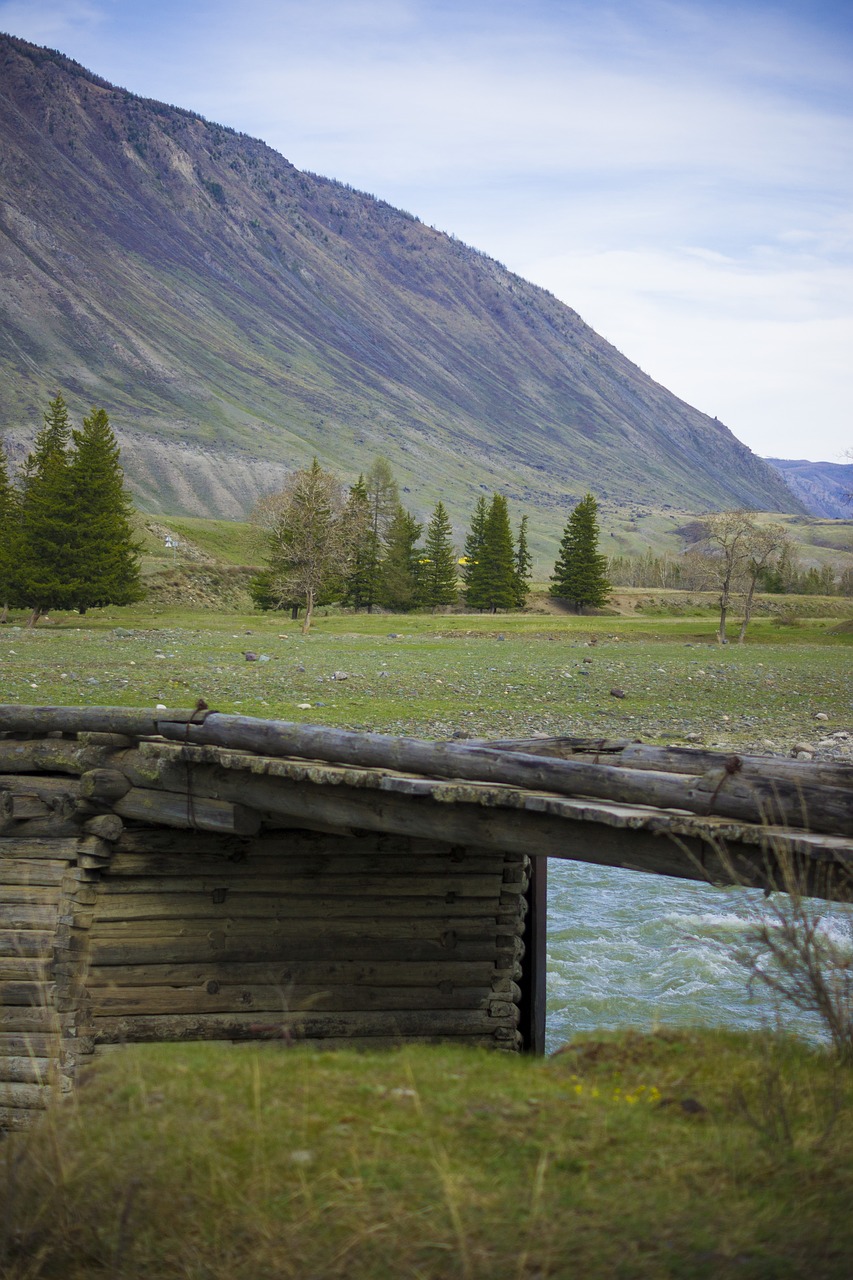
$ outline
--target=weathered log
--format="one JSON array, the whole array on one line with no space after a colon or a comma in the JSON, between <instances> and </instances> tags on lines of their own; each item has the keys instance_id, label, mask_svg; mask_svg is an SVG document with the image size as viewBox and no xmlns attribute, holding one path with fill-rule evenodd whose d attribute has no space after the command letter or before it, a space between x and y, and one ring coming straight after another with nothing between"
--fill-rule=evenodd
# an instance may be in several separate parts
<instances>
[{"instance_id":1,"label":"weathered log","mask_svg":"<svg viewBox=\"0 0 853 1280\"><path fill-rule=\"evenodd\" d=\"M16 859L44 859L74 861L77 853L77 839L68 837L54 840L41 837L35 838L13 836L0 838L0 860L5 858Z\"/></svg>"},{"instance_id":2,"label":"weathered log","mask_svg":"<svg viewBox=\"0 0 853 1280\"><path fill-rule=\"evenodd\" d=\"M253 834L260 829L261 821L257 813L238 802L232 802L192 795L133 787L127 794L113 804L114 811L123 818L152 822L179 828L229 833L246 836Z\"/></svg>"},{"instance_id":3,"label":"weathered log","mask_svg":"<svg viewBox=\"0 0 853 1280\"><path fill-rule=\"evenodd\" d=\"M487 986L503 980L494 979L494 965L489 961L460 962L453 960L434 962L390 961L383 958L372 961L310 961L294 962L279 958L275 962L235 963L157 963L149 965L92 965L87 972L86 985L92 990L102 987L199 986L246 983L252 985L271 983L286 988L296 985L322 989L329 986L432 987L444 983L456 986Z\"/></svg>"},{"instance_id":4,"label":"weathered log","mask_svg":"<svg viewBox=\"0 0 853 1280\"><path fill-rule=\"evenodd\" d=\"M455 888L458 877L495 875L500 882L506 864L500 852L484 852L461 861L443 857L420 857L407 851L396 854L323 853L293 856L283 849L279 855L266 850L258 855L250 851L246 857L235 860L225 855L215 856L194 855L191 860L180 854L117 853L110 864L109 892L119 891L118 881L152 878L166 890L166 880L187 878L189 872L200 878L246 875L251 878L283 879L306 878L318 883L326 876L403 876L408 874L426 877L447 876L450 888ZM117 847L122 848L126 839L123 835Z\"/></svg>"},{"instance_id":5,"label":"weathered log","mask_svg":"<svg viewBox=\"0 0 853 1280\"><path fill-rule=\"evenodd\" d=\"M14 859L6 857L0 859L0 885L14 885L59 886L69 865L62 860L40 859ZM0 898L3 892L0 888Z\"/></svg>"},{"instance_id":6,"label":"weathered log","mask_svg":"<svg viewBox=\"0 0 853 1280\"><path fill-rule=\"evenodd\" d=\"M0 982L0 1005L7 1006L41 1007L50 1005L53 990L52 983L46 983L42 981L11 981Z\"/></svg>"},{"instance_id":7,"label":"weathered log","mask_svg":"<svg viewBox=\"0 0 853 1280\"><path fill-rule=\"evenodd\" d=\"M120 734L134 738L159 734L159 719L164 718L171 723L187 723L192 720L202 722L207 712L194 709L158 709L148 710L132 708L87 706L83 707L47 707L11 705L0 705L0 733L13 732L44 734L51 732L74 733Z\"/></svg>"},{"instance_id":8,"label":"weathered log","mask_svg":"<svg viewBox=\"0 0 853 1280\"><path fill-rule=\"evenodd\" d=\"M0 957L39 957L49 954L53 944L54 936L53 930L43 930L20 928L14 931L0 932Z\"/></svg>"},{"instance_id":9,"label":"weathered log","mask_svg":"<svg viewBox=\"0 0 853 1280\"><path fill-rule=\"evenodd\" d=\"M0 1031L0 1058L35 1055L36 1057L51 1058L58 1052L59 1038L56 1033L34 1032L20 1032ZM0 1066L0 1076L4 1069Z\"/></svg>"},{"instance_id":10,"label":"weathered log","mask_svg":"<svg viewBox=\"0 0 853 1280\"><path fill-rule=\"evenodd\" d=\"M495 933L473 940L459 939L449 930L430 936L363 936L363 929L341 935L337 932L318 937L314 933L282 939L281 934L271 933L228 935L209 930L198 934L182 933L165 941L162 935L137 935L124 931L120 935L102 936L97 932L92 935L92 959L97 965L126 964L159 964L166 955L173 963L203 963L211 960L232 963L281 963L284 957L288 964L385 960L413 962L433 962L447 959L456 962L489 962L498 970L514 972L517 952L514 947L498 948Z\"/></svg>"},{"instance_id":11,"label":"weathered log","mask_svg":"<svg viewBox=\"0 0 853 1280\"><path fill-rule=\"evenodd\" d=\"M101 767L86 772L81 775L79 783L81 796L88 799L108 803L118 800L130 790L132 784L125 774L116 768Z\"/></svg>"},{"instance_id":12,"label":"weathered log","mask_svg":"<svg viewBox=\"0 0 853 1280\"><path fill-rule=\"evenodd\" d=\"M43 982L49 977L50 959L43 957L25 957L13 955L14 956L0 956L0 982L10 981L15 982L26 981Z\"/></svg>"},{"instance_id":13,"label":"weathered log","mask_svg":"<svg viewBox=\"0 0 853 1280\"><path fill-rule=\"evenodd\" d=\"M40 1006L0 1006L0 1033L42 1033L58 1031L57 1013L50 1005Z\"/></svg>"},{"instance_id":14,"label":"weathered log","mask_svg":"<svg viewBox=\"0 0 853 1280\"><path fill-rule=\"evenodd\" d=\"M461 743L433 743L375 734L363 734L281 721L256 721L245 717L209 714L202 725L160 723L163 737L250 751L273 757L291 756L332 761L352 766L397 770L440 778L457 778L551 791L567 795L588 795L625 802L679 808L757 822L775 821L808 829L853 833L853 794L840 788L806 785L788 785L788 780L752 777L740 784L725 772L706 778L704 787L679 774L505 752Z\"/></svg>"},{"instance_id":15,"label":"weathered log","mask_svg":"<svg viewBox=\"0 0 853 1280\"><path fill-rule=\"evenodd\" d=\"M81 746L75 741L59 739L41 739L20 741L11 739L0 739L0 770L5 773L32 774L57 773L78 775L104 765L111 754L108 748L91 746Z\"/></svg>"},{"instance_id":16,"label":"weathered log","mask_svg":"<svg viewBox=\"0 0 853 1280\"><path fill-rule=\"evenodd\" d=\"M450 1034L482 1034L496 1031L500 1025L512 1030L517 1019L517 1009L506 1019L492 1017L487 1010L448 1010L328 1012L310 1011L279 1014L262 1022L272 1028L271 1034L283 1037L288 1030L296 1038L314 1039L326 1036L345 1036L353 1040L366 1039L373 1035ZM128 1042L132 1043L195 1039L260 1039L265 1032L259 1030L257 1012L224 1014L197 1014L189 1018L177 1015L94 1016L90 1025L96 1044Z\"/></svg>"},{"instance_id":17,"label":"weathered log","mask_svg":"<svg viewBox=\"0 0 853 1280\"><path fill-rule=\"evenodd\" d=\"M49 1086L44 1086L33 1084L6 1082L0 1079L0 1109L11 1108L25 1110L35 1110L46 1109L54 1096L54 1090Z\"/></svg>"},{"instance_id":18,"label":"weathered log","mask_svg":"<svg viewBox=\"0 0 853 1280\"><path fill-rule=\"evenodd\" d=\"M124 829L124 824L120 816L114 813L94 815L83 823L83 830L89 835L96 836L110 843L115 842L119 837Z\"/></svg>"},{"instance_id":19,"label":"weathered log","mask_svg":"<svg viewBox=\"0 0 853 1280\"><path fill-rule=\"evenodd\" d=\"M446 897L388 897L358 895L331 897L310 894L300 897L285 894L256 896L220 888L209 894L147 894L98 897L97 913L99 927L111 922L171 921L173 926L194 921L206 921L214 929L224 920L288 921L310 918L319 932L329 927L328 922L348 919L392 921L426 918L452 921L473 916L495 923L516 916L510 907L500 907L497 894L487 899L466 898L450 903ZM516 896L511 900L516 906L520 899Z\"/></svg>"},{"instance_id":20,"label":"weathered log","mask_svg":"<svg viewBox=\"0 0 853 1280\"><path fill-rule=\"evenodd\" d=\"M480 1009L492 1011L492 1016L511 1017L511 1002L504 996L494 996L488 987L456 987L449 983L434 987L355 987L273 986L223 985L212 991L202 987L153 987L100 989L90 1004L93 1017L142 1015L151 1016L209 1013L231 1014L252 1011L265 1014L312 1012L395 1011Z\"/></svg>"},{"instance_id":21,"label":"weathered log","mask_svg":"<svg viewBox=\"0 0 853 1280\"><path fill-rule=\"evenodd\" d=\"M26 1083L44 1086L50 1084L57 1071L56 1059L49 1057L25 1056L1 1056L0 1061L0 1089L4 1082Z\"/></svg>"},{"instance_id":22,"label":"weathered log","mask_svg":"<svg viewBox=\"0 0 853 1280\"><path fill-rule=\"evenodd\" d=\"M59 912L57 905L42 905L36 906L14 903L7 905L0 902L0 929L19 930L52 928L56 924Z\"/></svg>"},{"instance_id":23,"label":"weathered log","mask_svg":"<svg viewBox=\"0 0 853 1280\"><path fill-rule=\"evenodd\" d=\"M427 875L413 862L410 875L396 874L396 867L388 875L376 874L298 876L291 873L288 863L279 864L280 869L266 861L260 867L248 862L226 870L220 868L212 874L188 876L185 868L183 876L131 878L111 875L101 888L102 899L131 898L143 894L168 900L172 895L186 895L190 902L224 890L228 903L248 897L269 896L271 903L282 898L304 897L310 902L334 897L370 899L423 896L446 900L448 896L456 901L478 899L494 903L507 887L503 884L500 866L493 875Z\"/></svg>"}]
</instances>

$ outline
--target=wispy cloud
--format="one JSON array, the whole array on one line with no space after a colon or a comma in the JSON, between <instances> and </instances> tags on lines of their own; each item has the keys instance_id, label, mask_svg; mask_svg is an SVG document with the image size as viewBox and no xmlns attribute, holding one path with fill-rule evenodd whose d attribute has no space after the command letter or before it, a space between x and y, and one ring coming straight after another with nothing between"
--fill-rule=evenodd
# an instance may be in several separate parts
<instances>
[{"instance_id":1,"label":"wispy cloud","mask_svg":"<svg viewBox=\"0 0 853 1280\"><path fill-rule=\"evenodd\" d=\"M96 71L139 92L173 101L265 139L295 163L371 190L476 245L557 293L660 381L722 419L758 451L836 458L851 441L848 411L853 385L847 359L853 323L853 20L843 6L817 0L807 10L796 0L610 0L455 0L244 0L239 7L221 0L154 1L143 9L129 0L0 0L0 26L67 52Z\"/></svg>"}]
</instances>

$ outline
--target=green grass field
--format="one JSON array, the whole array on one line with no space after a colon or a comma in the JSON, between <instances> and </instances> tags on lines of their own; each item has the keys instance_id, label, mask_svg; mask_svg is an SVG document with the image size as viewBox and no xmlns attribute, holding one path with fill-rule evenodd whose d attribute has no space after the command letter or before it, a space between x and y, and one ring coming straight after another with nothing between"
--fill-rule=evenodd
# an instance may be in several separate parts
<instances>
[{"instance_id":1,"label":"green grass field","mask_svg":"<svg viewBox=\"0 0 853 1280\"><path fill-rule=\"evenodd\" d=\"M63 616L30 632L16 624L0 629L0 701L38 704L191 705L200 697L219 711L423 736L627 735L674 742L698 733L705 744L791 746L791 740L813 737L817 712L830 716L819 732L849 727L853 718L853 631L837 618L800 620L782 627L770 619L757 619L745 645L717 646L712 617L658 617L580 618L570 615L320 615L307 639L286 616L139 607ZM259 661L246 661L246 651L259 654Z\"/></svg>"},{"instance_id":2,"label":"green grass field","mask_svg":"<svg viewBox=\"0 0 853 1280\"><path fill-rule=\"evenodd\" d=\"M0 1275L6 1280L131 1280L141 1276L167 1280L344 1280L531 1280L535 1277L638 1280L801 1280L847 1280L853 1267L853 1109L853 1075L825 1054L790 1041L720 1032L662 1032L589 1038L543 1062L486 1051L434 1046L362 1053L267 1046L137 1046L110 1055L71 1101L48 1113L40 1128L0 1143Z\"/></svg>"}]
</instances>

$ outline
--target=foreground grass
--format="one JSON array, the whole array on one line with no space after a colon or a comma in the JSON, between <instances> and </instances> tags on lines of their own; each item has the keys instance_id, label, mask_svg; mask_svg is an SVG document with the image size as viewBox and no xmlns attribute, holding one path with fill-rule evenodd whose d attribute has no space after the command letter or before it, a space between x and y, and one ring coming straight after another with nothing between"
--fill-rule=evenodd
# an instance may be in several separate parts
<instances>
[{"instance_id":1,"label":"foreground grass","mask_svg":"<svg viewBox=\"0 0 853 1280\"><path fill-rule=\"evenodd\" d=\"M853 1112L853 1077L824 1054L789 1040L711 1032L662 1031L580 1041L543 1063L494 1053L435 1046L366 1053L199 1045L135 1047L110 1054L72 1100L48 1114L38 1129L0 1143L0 1274L7 1280L143 1276L251 1280L261 1277L631 1277L848 1277L853 1267Z\"/></svg>"},{"instance_id":2,"label":"foreground grass","mask_svg":"<svg viewBox=\"0 0 853 1280\"><path fill-rule=\"evenodd\" d=\"M788 627L757 621L747 645L716 646L713 620L705 618L588 618L522 615L327 616L303 639L298 626L279 616L154 611L141 607L56 617L54 626L0 628L0 702L43 704L192 705L199 696L217 710L363 729L430 736L625 735L675 742L697 733L706 744L791 747L793 741L816 736L815 714L825 713L819 733L849 727L853 679L849 653L853 632L834 621L807 621ZM247 662L245 651L257 653L260 660Z\"/></svg>"}]
</instances>

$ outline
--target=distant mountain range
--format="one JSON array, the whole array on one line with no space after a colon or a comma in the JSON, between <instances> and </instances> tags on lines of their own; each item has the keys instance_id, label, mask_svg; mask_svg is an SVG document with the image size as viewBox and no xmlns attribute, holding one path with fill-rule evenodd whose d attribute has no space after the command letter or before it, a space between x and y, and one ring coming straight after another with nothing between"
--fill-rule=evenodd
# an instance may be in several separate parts
<instances>
[{"instance_id":1,"label":"distant mountain range","mask_svg":"<svg viewBox=\"0 0 853 1280\"><path fill-rule=\"evenodd\" d=\"M686 404L648 377L562 303L482 254L374 197L298 169L262 143L182 110L119 89L60 54L2 35L0 57L0 424L18 457L58 387L77 413L95 403L106 407L122 441L126 469L141 505L152 511L238 516L290 469L317 457L352 479L380 452L390 458L414 510L424 513L442 495L459 522L483 490L501 489L537 530L559 534L568 504L590 488L606 504L668 505L693 511L735 506L793 512L803 510L780 475L713 419Z\"/></svg>"},{"instance_id":2,"label":"distant mountain range","mask_svg":"<svg viewBox=\"0 0 853 1280\"><path fill-rule=\"evenodd\" d=\"M853 519L853 463L845 464L799 460L792 461L769 458L765 460L781 474L790 489L803 504L810 514L826 518Z\"/></svg>"}]
</instances>

